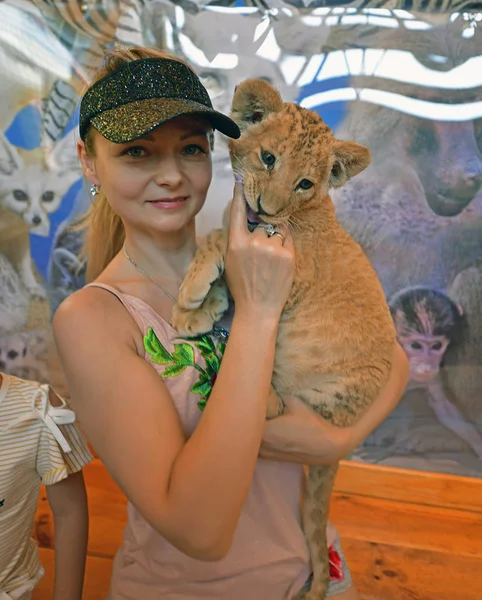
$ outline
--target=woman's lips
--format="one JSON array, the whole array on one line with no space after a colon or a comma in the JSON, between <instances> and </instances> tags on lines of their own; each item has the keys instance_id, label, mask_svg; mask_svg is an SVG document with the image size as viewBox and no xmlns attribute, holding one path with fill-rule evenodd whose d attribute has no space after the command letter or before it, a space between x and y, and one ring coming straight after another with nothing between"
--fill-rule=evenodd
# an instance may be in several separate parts
<instances>
[{"instance_id":1,"label":"woman's lips","mask_svg":"<svg viewBox=\"0 0 482 600\"><path fill-rule=\"evenodd\" d=\"M176 197L174 198L170 198L154 200L149 202L152 205L157 208L164 209L173 209L177 208L185 203L188 197Z\"/></svg>"}]
</instances>

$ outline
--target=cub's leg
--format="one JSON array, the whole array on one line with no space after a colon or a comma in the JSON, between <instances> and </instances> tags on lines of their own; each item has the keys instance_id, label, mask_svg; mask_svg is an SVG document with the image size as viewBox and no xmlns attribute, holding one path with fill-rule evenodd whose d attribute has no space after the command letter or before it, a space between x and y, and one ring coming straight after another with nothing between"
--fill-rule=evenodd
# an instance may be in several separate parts
<instances>
[{"instance_id":1,"label":"cub's leg","mask_svg":"<svg viewBox=\"0 0 482 600\"><path fill-rule=\"evenodd\" d=\"M199 308L189 309L182 308L179 304L174 305L172 314L171 323L174 329L178 331L181 336L192 337L210 332L213 326L227 310L229 304L228 291L227 286L222 278L213 282L202 305Z\"/></svg>"},{"instance_id":2,"label":"cub's leg","mask_svg":"<svg viewBox=\"0 0 482 600\"><path fill-rule=\"evenodd\" d=\"M180 307L187 310L201 307L208 293L213 282L220 278L224 271L224 259L227 248L227 231L223 229L216 229L209 233L201 242L180 289L178 303Z\"/></svg>"},{"instance_id":3,"label":"cub's leg","mask_svg":"<svg viewBox=\"0 0 482 600\"><path fill-rule=\"evenodd\" d=\"M329 586L330 571L328 547L326 536L329 504L335 476L337 471L338 465L310 466L303 512L303 528L310 552L313 572L313 576L310 589L296 595L294 600L324 600Z\"/></svg>"},{"instance_id":4,"label":"cub's leg","mask_svg":"<svg viewBox=\"0 0 482 600\"><path fill-rule=\"evenodd\" d=\"M348 426L355 422L357 418L372 402L381 388L386 378L384 371L389 371L383 368L365 368L353 374L340 375L336 378L321 380L315 384L317 389L307 389L299 391L298 396L316 412L338 426ZM338 469L337 465L310 466L303 515L303 526L312 561L313 577L310 590L297 595L294 600L324 600L328 589L330 572L326 530L329 506L335 475Z\"/></svg>"}]
</instances>

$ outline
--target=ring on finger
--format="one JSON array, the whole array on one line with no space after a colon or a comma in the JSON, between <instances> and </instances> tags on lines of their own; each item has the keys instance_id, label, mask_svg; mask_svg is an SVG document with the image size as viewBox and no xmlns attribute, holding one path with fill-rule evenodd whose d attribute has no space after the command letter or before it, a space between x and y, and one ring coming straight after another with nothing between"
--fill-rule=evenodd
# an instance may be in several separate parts
<instances>
[{"instance_id":1,"label":"ring on finger","mask_svg":"<svg viewBox=\"0 0 482 600\"><path fill-rule=\"evenodd\" d=\"M277 233L276 227L271 224L267 224L265 227L266 236L271 237Z\"/></svg>"},{"instance_id":2,"label":"ring on finger","mask_svg":"<svg viewBox=\"0 0 482 600\"><path fill-rule=\"evenodd\" d=\"M281 239L283 243L285 239L285 237L281 232L277 231L270 236L268 237L272 237L279 236Z\"/></svg>"},{"instance_id":3,"label":"ring on finger","mask_svg":"<svg viewBox=\"0 0 482 600\"><path fill-rule=\"evenodd\" d=\"M256 225L255 230L259 230L264 232L267 236L267 237L271 237L270 236L267 231L267 227L265 223L260 223Z\"/></svg>"}]
</instances>

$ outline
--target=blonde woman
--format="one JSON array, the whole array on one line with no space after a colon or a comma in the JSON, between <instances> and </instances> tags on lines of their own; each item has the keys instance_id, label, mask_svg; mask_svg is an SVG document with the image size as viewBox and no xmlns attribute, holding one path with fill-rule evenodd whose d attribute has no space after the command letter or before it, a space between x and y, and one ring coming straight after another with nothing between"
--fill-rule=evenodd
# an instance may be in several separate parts
<instances>
[{"instance_id":1,"label":"blonde woman","mask_svg":"<svg viewBox=\"0 0 482 600\"><path fill-rule=\"evenodd\" d=\"M190 365L169 371L159 363L176 352L177 333L168 325L174 300L196 248L195 217L202 208L211 180L212 129L238 138L238 125L213 109L208 94L193 71L183 62L155 51L138 48L114 51L81 102L79 154L85 176L92 183L93 205L86 218L89 285L65 300L54 317L54 332L75 410L97 453L129 500L127 528L114 564L110 600L291 599L310 581L310 562L300 520L300 502L304 481L303 464L338 460L355 447L395 406L407 381L407 362L398 347L390 380L375 404L353 428L337 429L294 400L287 398L287 414L267 424L265 419L278 323L291 286L294 266L292 238L267 237L263 229L248 233L242 185L235 186L226 274L235 305L227 344L217 376L206 382L206 360L219 361L228 333L216 329L206 347L192 343L187 353ZM328 532L334 569L329 595L344 600L358 599L333 527ZM197 392L203 384L213 387L208 402L201 412Z\"/></svg>"}]
</instances>

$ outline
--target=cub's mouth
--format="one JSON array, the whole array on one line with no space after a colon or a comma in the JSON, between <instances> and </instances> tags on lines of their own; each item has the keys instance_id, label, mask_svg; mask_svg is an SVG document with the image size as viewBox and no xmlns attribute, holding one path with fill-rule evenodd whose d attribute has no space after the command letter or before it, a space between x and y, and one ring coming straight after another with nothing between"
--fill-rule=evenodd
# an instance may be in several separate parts
<instances>
[{"instance_id":1,"label":"cub's mouth","mask_svg":"<svg viewBox=\"0 0 482 600\"><path fill-rule=\"evenodd\" d=\"M246 201L247 223L248 229L251 233L262 221L262 220L258 214L253 210L247 202Z\"/></svg>"}]
</instances>

